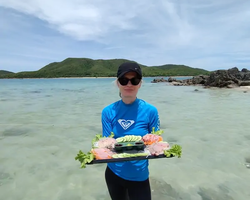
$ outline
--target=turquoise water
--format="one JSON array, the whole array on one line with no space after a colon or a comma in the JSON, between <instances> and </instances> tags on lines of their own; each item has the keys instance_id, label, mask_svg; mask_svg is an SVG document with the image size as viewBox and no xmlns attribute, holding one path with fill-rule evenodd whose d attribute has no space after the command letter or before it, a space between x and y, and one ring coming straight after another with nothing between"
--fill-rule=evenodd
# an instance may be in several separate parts
<instances>
[{"instance_id":1,"label":"turquoise water","mask_svg":"<svg viewBox=\"0 0 250 200\"><path fill-rule=\"evenodd\" d=\"M103 107L119 99L118 90L114 84L114 78L80 78L78 79L28 79L0 80L0 189L1 199L8 200L43 200L47 199L54 200L106 200L110 199L108 195L104 179L105 164L92 165L80 170L80 163L74 159L79 150L87 151L92 147L90 142L95 135L101 133L101 111ZM150 160L150 177L153 199L163 199L174 200L178 199L193 200L247 200L250 196L250 169L246 167L250 159L250 122L249 118L250 106L250 91L244 94L242 90L228 89L204 89L198 86L171 86L166 83L149 83L154 78L146 78L137 96L153 104L158 108L161 120L161 127L164 131L164 139L170 143L180 144L183 148L183 155L181 159L176 158L155 160Z\"/></svg>"}]
</instances>

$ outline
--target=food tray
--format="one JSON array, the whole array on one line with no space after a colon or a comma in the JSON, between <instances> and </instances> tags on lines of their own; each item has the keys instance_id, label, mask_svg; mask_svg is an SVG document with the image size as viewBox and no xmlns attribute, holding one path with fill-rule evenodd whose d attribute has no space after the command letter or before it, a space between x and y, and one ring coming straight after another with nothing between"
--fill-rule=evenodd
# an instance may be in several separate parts
<instances>
[{"instance_id":1,"label":"food tray","mask_svg":"<svg viewBox=\"0 0 250 200\"><path fill-rule=\"evenodd\" d=\"M78 160L81 164L81 168L85 168L87 164L88 165L106 163L124 162L144 160L155 159L169 158L176 157L181 158L182 149L180 145L175 144L171 146L162 144L168 142L161 141L155 146L150 146L154 144L148 143L146 138L146 142L142 141L142 136L128 135L116 139L112 138L102 137L99 133L92 141L92 149L86 153L85 153L80 150L74 160ZM158 152L162 154L159 155L154 155ZM113 135L111 134L111 137L115 136ZM100 142L101 139L103 139L101 143ZM136 142L140 142L139 144Z\"/></svg>"},{"instance_id":2,"label":"food tray","mask_svg":"<svg viewBox=\"0 0 250 200\"><path fill-rule=\"evenodd\" d=\"M103 159L97 160L95 159L91 162L86 164L89 164L87 165L95 164L108 163L119 162L123 162L137 160L141 160L154 159L167 158L171 158L174 156L167 157L163 154L156 156L151 155L147 156L130 157L126 158L117 158L107 159Z\"/></svg>"}]
</instances>

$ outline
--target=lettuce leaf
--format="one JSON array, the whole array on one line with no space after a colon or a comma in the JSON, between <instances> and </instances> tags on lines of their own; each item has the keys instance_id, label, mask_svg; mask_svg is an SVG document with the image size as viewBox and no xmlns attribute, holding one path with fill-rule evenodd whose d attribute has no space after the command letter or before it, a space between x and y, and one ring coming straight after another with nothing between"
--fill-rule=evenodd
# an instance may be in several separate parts
<instances>
[{"instance_id":1,"label":"lettuce leaf","mask_svg":"<svg viewBox=\"0 0 250 200\"><path fill-rule=\"evenodd\" d=\"M115 136L113 132L112 131L109 137L112 138Z\"/></svg>"},{"instance_id":2,"label":"lettuce leaf","mask_svg":"<svg viewBox=\"0 0 250 200\"><path fill-rule=\"evenodd\" d=\"M91 163L94 159L94 154L90 151L86 153L84 153L80 150L76 157L75 156L75 160L79 160L79 161L81 164L81 168L86 168L86 163Z\"/></svg>"},{"instance_id":3,"label":"lettuce leaf","mask_svg":"<svg viewBox=\"0 0 250 200\"><path fill-rule=\"evenodd\" d=\"M151 134L152 132L152 134L159 135L159 136L163 134L164 131L162 130L155 131L155 127L153 127L152 130Z\"/></svg>"},{"instance_id":4,"label":"lettuce leaf","mask_svg":"<svg viewBox=\"0 0 250 200\"><path fill-rule=\"evenodd\" d=\"M164 150L164 154L167 158L168 157L174 156L180 158L182 154L182 147L179 145L175 145L177 144L173 145L170 149L166 150Z\"/></svg>"},{"instance_id":5,"label":"lettuce leaf","mask_svg":"<svg viewBox=\"0 0 250 200\"><path fill-rule=\"evenodd\" d=\"M95 136L92 140L92 145L93 147L94 143L98 141L103 137L102 134L99 134L95 135Z\"/></svg>"}]
</instances>

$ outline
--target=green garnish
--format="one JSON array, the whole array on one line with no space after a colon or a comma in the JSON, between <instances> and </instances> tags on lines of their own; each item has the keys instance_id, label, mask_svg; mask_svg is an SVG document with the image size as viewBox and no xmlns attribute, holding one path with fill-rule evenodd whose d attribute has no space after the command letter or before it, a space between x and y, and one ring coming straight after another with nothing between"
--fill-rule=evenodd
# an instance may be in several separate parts
<instances>
[{"instance_id":1,"label":"green garnish","mask_svg":"<svg viewBox=\"0 0 250 200\"><path fill-rule=\"evenodd\" d=\"M181 157L182 153L182 147L179 145L174 145L168 150L164 150L164 154L166 157L177 156L179 158Z\"/></svg>"},{"instance_id":2,"label":"green garnish","mask_svg":"<svg viewBox=\"0 0 250 200\"><path fill-rule=\"evenodd\" d=\"M115 136L113 132L112 131L109 137L112 138Z\"/></svg>"},{"instance_id":3,"label":"green garnish","mask_svg":"<svg viewBox=\"0 0 250 200\"><path fill-rule=\"evenodd\" d=\"M75 160L79 160L79 161L81 164L81 168L86 168L86 163L91 163L94 159L94 155L90 152L92 151L87 152L86 154L84 153L80 150L76 157L75 156Z\"/></svg>"},{"instance_id":4,"label":"green garnish","mask_svg":"<svg viewBox=\"0 0 250 200\"><path fill-rule=\"evenodd\" d=\"M94 146L94 143L98 141L102 138L102 134L99 134L95 135L95 136L92 140L92 146Z\"/></svg>"},{"instance_id":5,"label":"green garnish","mask_svg":"<svg viewBox=\"0 0 250 200\"><path fill-rule=\"evenodd\" d=\"M155 131L155 126L154 128L153 126L152 131L151 133L156 135L160 135L159 136L163 134L163 130L161 130Z\"/></svg>"}]
</instances>

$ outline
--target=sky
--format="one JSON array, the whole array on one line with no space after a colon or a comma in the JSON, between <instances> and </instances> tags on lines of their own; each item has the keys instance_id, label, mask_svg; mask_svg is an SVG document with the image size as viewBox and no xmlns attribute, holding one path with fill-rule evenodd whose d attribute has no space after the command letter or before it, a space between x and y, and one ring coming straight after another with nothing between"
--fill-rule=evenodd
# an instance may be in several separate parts
<instances>
[{"instance_id":1,"label":"sky","mask_svg":"<svg viewBox=\"0 0 250 200\"><path fill-rule=\"evenodd\" d=\"M250 0L244 0L156 0L94 0L24 0L0 0L0 69L15 72L37 70L52 62L60 62L69 57L99 59L115 59L120 58L132 60L144 65L153 66L168 64L183 64L191 67L209 70L228 69L234 67L250 69Z\"/></svg>"}]
</instances>

